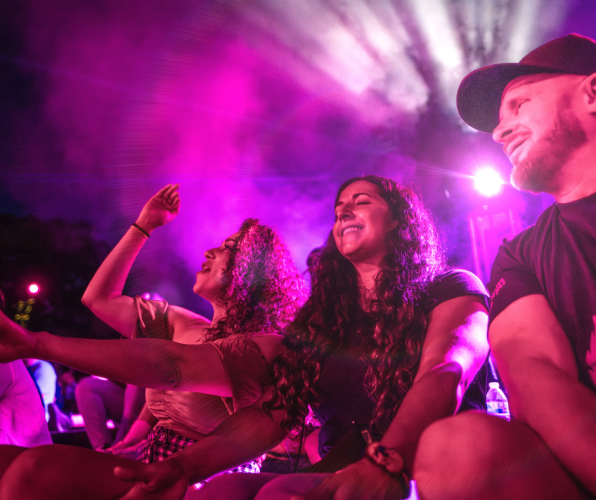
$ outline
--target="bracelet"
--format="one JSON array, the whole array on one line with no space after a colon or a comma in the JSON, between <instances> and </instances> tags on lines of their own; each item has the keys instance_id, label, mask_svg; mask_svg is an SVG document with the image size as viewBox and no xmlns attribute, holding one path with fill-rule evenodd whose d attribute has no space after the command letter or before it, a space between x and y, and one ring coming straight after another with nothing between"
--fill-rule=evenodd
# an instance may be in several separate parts
<instances>
[{"instance_id":1,"label":"bracelet","mask_svg":"<svg viewBox=\"0 0 596 500\"><path fill-rule=\"evenodd\" d=\"M395 449L381 445L377 442L373 442L367 447L365 455L367 459L385 470L389 474L397 478L402 478L408 486L410 482L410 478L405 469L405 465L402 455ZM396 461L401 462L399 465L395 463Z\"/></svg>"},{"instance_id":2,"label":"bracelet","mask_svg":"<svg viewBox=\"0 0 596 500\"><path fill-rule=\"evenodd\" d=\"M139 230L145 237L147 240L150 236L150 234L135 223L133 223L132 226Z\"/></svg>"}]
</instances>

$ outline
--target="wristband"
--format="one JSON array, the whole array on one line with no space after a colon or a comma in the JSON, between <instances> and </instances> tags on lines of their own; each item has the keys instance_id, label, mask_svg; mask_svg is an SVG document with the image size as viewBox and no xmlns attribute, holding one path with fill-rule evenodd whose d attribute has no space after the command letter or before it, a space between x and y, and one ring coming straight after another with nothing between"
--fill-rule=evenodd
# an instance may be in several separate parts
<instances>
[{"instance_id":1,"label":"wristband","mask_svg":"<svg viewBox=\"0 0 596 500\"><path fill-rule=\"evenodd\" d=\"M133 223L132 226L139 230L145 237L147 240L150 236L150 234L135 223Z\"/></svg>"},{"instance_id":2,"label":"wristband","mask_svg":"<svg viewBox=\"0 0 596 500\"><path fill-rule=\"evenodd\" d=\"M408 486L410 482L410 478L405 469L405 463L402 456L397 450L380 445L378 442L373 442L366 448L366 458L378 466L382 468L389 474L395 477L404 479Z\"/></svg>"}]
</instances>

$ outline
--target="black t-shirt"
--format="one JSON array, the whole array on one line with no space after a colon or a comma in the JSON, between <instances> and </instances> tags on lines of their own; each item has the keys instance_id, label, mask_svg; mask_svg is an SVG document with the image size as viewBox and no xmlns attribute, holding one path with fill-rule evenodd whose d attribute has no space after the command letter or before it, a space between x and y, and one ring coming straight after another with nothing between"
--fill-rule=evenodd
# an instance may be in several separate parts
<instances>
[{"instance_id":1,"label":"black t-shirt","mask_svg":"<svg viewBox=\"0 0 596 500\"><path fill-rule=\"evenodd\" d=\"M596 316L596 193L566 204L555 203L543 212L534 226L528 228L514 238L502 245L494 263L488 288L491 294L490 322L511 303L525 296L536 294L544 295L559 321L570 342L575 354L581 382L595 392L596 342L595 328ZM540 332L536 332L536 342L540 341Z\"/></svg>"},{"instance_id":2,"label":"black t-shirt","mask_svg":"<svg viewBox=\"0 0 596 500\"><path fill-rule=\"evenodd\" d=\"M319 455L323 457L347 431L353 422L365 426L370 423L375 405L364 387L364 379L368 367L362 347L349 347L336 354L326 356L322 364L318 388L319 396L316 401L311 401L312 410L321 424L319 439ZM439 276L429 285L423 307L427 315L437 306L448 300L466 295L475 295L484 299L488 308L488 295L481 281L470 272L461 270L451 270ZM471 386L464 397L463 408L478 407L481 402L475 404L473 400L475 396L467 396L475 393Z\"/></svg>"}]
</instances>

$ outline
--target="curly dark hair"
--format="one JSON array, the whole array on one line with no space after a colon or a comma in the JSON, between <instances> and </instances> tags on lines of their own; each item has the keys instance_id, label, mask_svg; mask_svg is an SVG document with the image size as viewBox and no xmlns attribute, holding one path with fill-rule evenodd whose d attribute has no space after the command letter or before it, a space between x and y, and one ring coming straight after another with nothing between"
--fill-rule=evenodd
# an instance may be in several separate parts
<instances>
[{"instance_id":1,"label":"curly dark hair","mask_svg":"<svg viewBox=\"0 0 596 500\"><path fill-rule=\"evenodd\" d=\"M236 245L231 250L227 266L223 274L222 305L227 315L207 330L207 340L211 341L227 337L233 334L274 333L282 333L306 299L306 289L303 279L295 266L288 250L275 229L261 224L255 219L246 219L241 226Z\"/></svg>"},{"instance_id":2,"label":"curly dark hair","mask_svg":"<svg viewBox=\"0 0 596 500\"><path fill-rule=\"evenodd\" d=\"M315 270L311 296L288 327L282 350L273 365L274 388L273 397L265 406L266 411L281 408L286 409L287 417L282 424L285 430L293 429L307 413L309 399L316 394L323 360L332 351L347 346L350 340L363 348L369 364L364 383L376 405L371 424L382 432L393 417L411 386L418 369L427 326L422 304L427 285L446 268L442 244L429 213L413 190L382 177L369 175L350 179L340 186L335 202L336 206L343 190L351 183L362 180L375 184L380 194L387 203L394 219L400 223L387 234L389 251L376 278L376 288L365 312L360 305L362 301L357 272L353 264L338 251L332 232L328 236Z\"/></svg>"}]
</instances>

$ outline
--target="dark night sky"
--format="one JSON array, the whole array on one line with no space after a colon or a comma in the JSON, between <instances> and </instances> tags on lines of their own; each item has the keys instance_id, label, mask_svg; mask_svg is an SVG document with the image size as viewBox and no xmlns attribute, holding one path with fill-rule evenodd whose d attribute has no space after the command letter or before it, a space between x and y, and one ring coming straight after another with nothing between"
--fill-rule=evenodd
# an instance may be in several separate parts
<instances>
[{"instance_id":1,"label":"dark night sky","mask_svg":"<svg viewBox=\"0 0 596 500\"><path fill-rule=\"evenodd\" d=\"M454 94L461 77L479 65L516 60L548 39L573 31L596 38L596 3L585 0L516 0L316 1L249 1L57 0L51 2L3 0L0 6L0 213L87 221L94 226L97 236L113 245L137 215L145 200L167 182L180 182L183 207L175 222L152 237L137 264L145 272L158 267L160 279L150 285L170 301L179 304L188 292L169 279L173 268L187 267L190 277L203 259L203 252L234 232L245 217L255 217L280 229L302 269L309 250L322 242L332 223L332 201L338 184L353 175L376 173L417 185L446 235L449 256L454 264L473 269L466 216L488 202L472 191L471 175L477 167L489 163L508 177L508 161L488 135L469 131L454 112ZM488 203L517 206L525 223L531 223L547 199L518 193L507 187L503 194Z\"/></svg>"}]
</instances>

